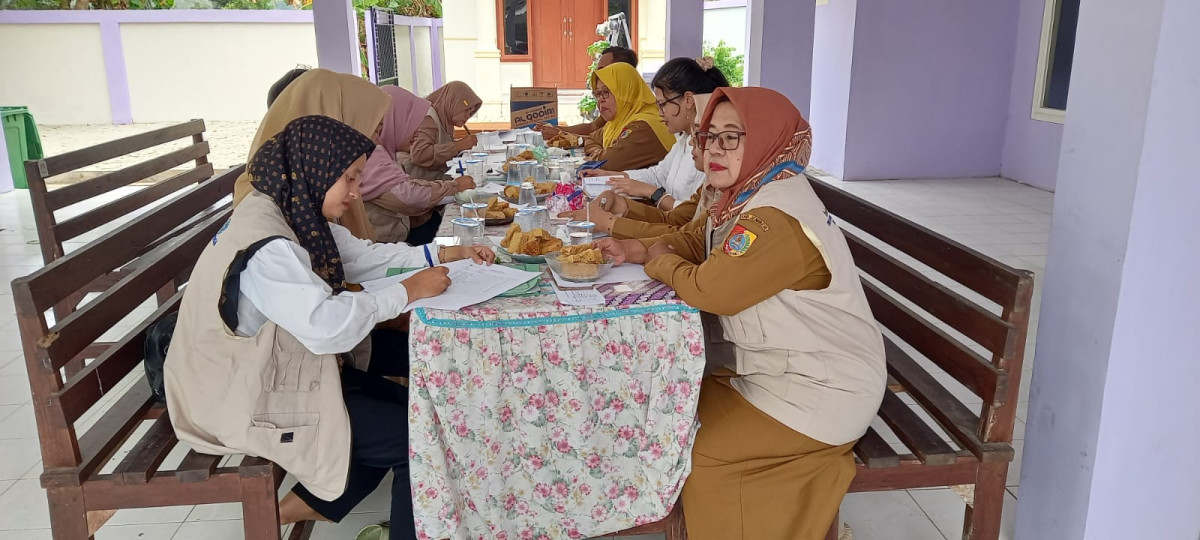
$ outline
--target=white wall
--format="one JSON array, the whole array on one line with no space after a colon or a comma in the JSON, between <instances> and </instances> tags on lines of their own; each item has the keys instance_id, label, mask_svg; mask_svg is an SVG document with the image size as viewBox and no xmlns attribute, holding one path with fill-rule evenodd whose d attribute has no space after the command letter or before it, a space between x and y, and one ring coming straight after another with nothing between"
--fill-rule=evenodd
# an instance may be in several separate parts
<instances>
[{"instance_id":1,"label":"white wall","mask_svg":"<svg viewBox=\"0 0 1200 540\"><path fill-rule=\"evenodd\" d=\"M748 50L747 41L746 7L730 7L715 9L704 9L704 20L703 39L715 45L721 40L725 41L727 45L734 47L739 53L745 54Z\"/></svg>"},{"instance_id":2,"label":"white wall","mask_svg":"<svg viewBox=\"0 0 1200 540\"><path fill-rule=\"evenodd\" d=\"M309 24L226 24L218 23L134 24L126 23L121 26L134 122L156 122L203 118L207 120L258 120L266 112L266 91L284 73L300 64L316 66L317 60L313 26Z\"/></svg>"},{"instance_id":3,"label":"white wall","mask_svg":"<svg viewBox=\"0 0 1200 540\"><path fill-rule=\"evenodd\" d=\"M43 124L67 124L71 123L106 124L112 122L101 42L99 25L49 24L21 25L0 23L0 104L17 106L28 106L36 121Z\"/></svg>"}]
</instances>

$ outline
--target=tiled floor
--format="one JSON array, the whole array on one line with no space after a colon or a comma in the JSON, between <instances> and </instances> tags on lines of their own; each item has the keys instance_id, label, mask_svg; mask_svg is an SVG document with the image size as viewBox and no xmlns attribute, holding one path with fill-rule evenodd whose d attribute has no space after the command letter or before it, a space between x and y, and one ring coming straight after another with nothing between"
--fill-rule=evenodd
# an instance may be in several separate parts
<instances>
[{"instance_id":1,"label":"tiled floor","mask_svg":"<svg viewBox=\"0 0 1200 540\"><path fill-rule=\"evenodd\" d=\"M0 288L0 540L38 540L50 537L46 499L36 477L41 470L33 416L8 282L39 267L40 259L28 198L22 191L0 195L0 279L5 285ZM1000 179L967 179L963 180L916 180L842 184L845 188L1006 263L1040 273L1044 268L1053 194ZM948 540L960 537L964 503L949 488L905 491L848 495L842 507L842 520L853 528L855 540ZM96 535L98 539L183 540L215 540L241 538L240 509L235 505L206 506L122 511ZM350 539L361 526L386 518L388 486L383 486L340 525L321 525L315 539ZM1022 379L1016 439L1023 439L1037 314L1035 306L1028 352ZM1015 444L1019 456L1009 475L1010 492L1006 500L1004 538L1011 540L1022 440Z\"/></svg>"}]
</instances>

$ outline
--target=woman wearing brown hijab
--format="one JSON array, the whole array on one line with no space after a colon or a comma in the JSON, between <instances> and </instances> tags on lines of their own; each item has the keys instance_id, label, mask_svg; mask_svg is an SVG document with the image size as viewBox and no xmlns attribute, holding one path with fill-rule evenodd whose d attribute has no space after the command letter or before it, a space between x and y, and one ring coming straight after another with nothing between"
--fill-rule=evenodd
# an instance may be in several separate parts
<instances>
[{"instance_id":1,"label":"woman wearing brown hijab","mask_svg":"<svg viewBox=\"0 0 1200 540\"><path fill-rule=\"evenodd\" d=\"M765 88L722 88L715 91L696 135L709 183L718 192L704 223L690 222L681 232L649 240L599 240L596 244L616 259L647 263L646 274L672 286L680 298L704 312L708 359L723 366L703 379L697 413L701 425L693 449L693 468L681 494L689 537L698 540L822 540L856 471L851 449L867 429L879 408L886 382L883 341L867 303L855 265L842 232L817 197L803 172L811 149L811 130L796 108L782 94Z\"/></svg>"},{"instance_id":2,"label":"woman wearing brown hijab","mask_svg":"<svg viewBox=\"0 0 1200 540\"><path fill-rule=\"evenodd\" d=\"M263 143L280 132L292 121L301 117L313 115L326 116L346 124L368 137L377 138L385 115L391 105L390 96L362 78L321 69L312 69L299 76L280 93L265 115L256 134L248 155L253 157ZM374 236L361 200L357 199L338 221L358 238L373 240ZM252 190L249 173L244 171L234 184L234 206L238 205Z\"/></svg>"},{"instance_id":3,"label":"woman wearing brown hijab","mask_svg":"<svg viewBox=\"0 0 1200 540\"><path fill-rule=\"evenodd\" d=\"M461 152L473 148L476 144L476 136L469 135L457 141L453 139L454 128L463 126L481 107L482 101L468 85L460 81L451 81L432 93L426 98L431 104L429 112L418 128L411 144L408 160L403 166L410 176L427 180L443 180L449 178L446 163Z\"/></svg>"}]
</instances>

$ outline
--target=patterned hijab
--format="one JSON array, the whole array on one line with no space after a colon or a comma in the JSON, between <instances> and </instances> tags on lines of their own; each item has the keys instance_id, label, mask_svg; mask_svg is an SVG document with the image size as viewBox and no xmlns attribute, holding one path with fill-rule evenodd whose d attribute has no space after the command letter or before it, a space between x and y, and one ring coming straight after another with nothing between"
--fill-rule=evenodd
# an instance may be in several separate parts
<instances>
[{"instance_id":1,"label":"patterned hijab","mask_svg":"<svg viewBox=\"0 0 1200 540\"><path fill-rule=\"evenodd\" d=\"M617 115L612 121L605 124L602 143L604 148L610 148L615 144L629 124L639 121L644 121L649 125L665 149L670 149L675 143L675 137L668 129L659 114L654 94L634 67L622 62L616 62L595 72L594 78L604 83L617 101ZM592 88L596 86L593 79Z\"/></svg>"},{"instance_id":2,"label":"patterned hijab","mask_svg":"<svg viewBox=\"0 0 1200 540\"><path fill-rule=\"evenodd\" d=\"M482 101L466 83L459 81L451 81L428 95L426 99L430 102L431 106L437 113L442 124L442 128L449 133L453 133L454 127L451 120L455 113L464 109L471 111L471 116L481 108Z\"/></svg>"},{"instance_id":3,"label":"patterned hijab","mask_svg":"<svg viewBox=\"0 0 1200 540\"><path fill-rule=\"evenodd\" d=\"M312 270L329 284L335 294L347 290L341 257L328 222L321 212L326 194L353 162L372 151L376 145L372 140L348 125L325 116L304 116L289 123L280 133L264 142L253 157L248 167L252 186L275 202L301 245L309 254Z\"/></svg>"},{"instance_id":4,"label":"patterned hijab","mask_svg":"<svg viewBox=\"0 0 1200 540\"><path fill-rule=\"evenodd\" d=\"M746 134L743 138L744 156L738 178L731 187L719 190L719 195L711 206L710 213L715 228L737 217L755 193L766 183L800 174L807 165L811 156L812 134L810 126L793 104L785 96L771 89L756 87L735 88L727 87L715 90L702 118L700 131L708 131L714 109L722 102L730 102L738 113ZM792 162L798 167L786 167Z\"/></svg>"}]
</instances>

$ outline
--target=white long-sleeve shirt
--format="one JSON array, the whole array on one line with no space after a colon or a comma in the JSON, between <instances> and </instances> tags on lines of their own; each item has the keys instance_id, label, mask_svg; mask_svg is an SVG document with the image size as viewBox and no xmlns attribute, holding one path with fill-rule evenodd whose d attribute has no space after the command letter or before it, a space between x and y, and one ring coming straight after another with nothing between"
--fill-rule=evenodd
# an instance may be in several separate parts
<instances>
[{"instance_id":1,"label":"white long-sleeve shirt","mask_svg":"<svg viewBox=\"0 0 1200 540\"><path fill-rule=\"evenodd\" d=\"M334 295L331 287L312 271L309 255L298 243L285 239L276 239L262 246L250 259L241 275L237 334L251 337L269 320L293 335L314 354L335 354L349 351L365 338L377 324L394 318L404 311L408 303L407 289L402 286L393 286L378 292L344 292ZM436 247L374 243L356 238L344 227L331 222L330 226L341 256L347 281L356 283L384 277L389 267L416 268L439 264Z\"/></svg>"},{"instance_id":2,"label":"white long-sleeve shirt","mask_svg":"<svg viewBox=\"0 0 1200 540\"><path fill-rule=\"evenodd\" d=\"M692 158L690 145L691 135L683 134L677 134L675 143L667 155L657 164L646 168L626 171L631 179L664 188L674 198L676 206L687 200L694 194L705 179L704 173L696 169Z\"/></svg>"}]
</instances>

